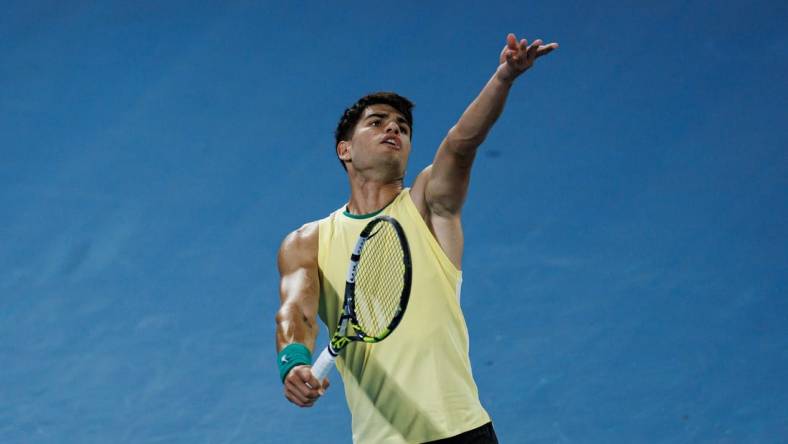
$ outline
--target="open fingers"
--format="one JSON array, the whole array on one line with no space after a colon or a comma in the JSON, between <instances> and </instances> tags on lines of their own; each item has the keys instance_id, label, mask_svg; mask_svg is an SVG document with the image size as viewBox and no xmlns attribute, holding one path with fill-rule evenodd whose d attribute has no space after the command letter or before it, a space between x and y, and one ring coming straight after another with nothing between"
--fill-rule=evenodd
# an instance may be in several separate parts
<instances>
[{"instance_id":1,"label":"open fingers","mask_svg":"<svg viewBox=\"0 0 788 444\"><path fill-rule=\"evenodd\" d=\"M515 51L517 50L517 41L516 37L513 33L509 33L507 36L506 40L508 49Z\"/></svg>"},{"instance_id":2,"label":"open fingers","mask_svg":"<svg viewBox=\"0 0 788 444\"><path fill-rule=\"evenodd\" d=\"M536 39L528 46L527 51L527 56L526 56L528 60L532 60L536 58L538 49L542 43L543 43L541 39Z\"/></svg>"},{"instance_id":3,"label":"open fingers","mask_svg":"<svg viewBox=\"0 0 788 444\"><path fill-rule=\"evenodd\" d=\"M512 62L517 54L519 47L515 35L512 33L508 33L506 40L506 44L502 52L503 59Z\"/></svg>"},{"instance_id":4,"label":"open fingers","mask_svg":"<svg viewBox=\"0 0 788 444\"><path fill-rule=\"evenodd\" d=\"M537 50L536 54L536 58L541 56L549 53L555 49L556 49L560 46L556 43L551 43L547 45L540 45Z\"/></svg>"},{"instance_id":5,"label":"open fingers","mask_svg":"<svg viewBox=\"0 0 788 444\"><path fill-rule=\"evenodd\" d=\"M527 39L521 39L519 43L519 48L520 50L524 55L527 51L528 47L528 43Z\"/></svg>"}]
</instances>

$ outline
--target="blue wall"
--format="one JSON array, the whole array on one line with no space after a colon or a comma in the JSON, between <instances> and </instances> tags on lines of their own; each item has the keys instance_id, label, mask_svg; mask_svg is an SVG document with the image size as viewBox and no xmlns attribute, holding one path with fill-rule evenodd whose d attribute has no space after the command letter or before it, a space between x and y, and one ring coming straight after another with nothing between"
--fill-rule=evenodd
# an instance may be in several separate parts
<instances>
[{"instance_id":1,"label":"blue wall","mask_svg":"<svg viewBox=\"0 0 788 444\"><path fill-rule=\"evenodd\" d=\"M332 132L343 108L368 91L395 90L416 101L414 145L409 180L428 163L441 139L494 70L507 32L562 44L517 82L504 113L479 154L464 215L467 240L462 300L472 340L471 356L482 399L503 443L594 442L788 442L788 254L788 118L788 10L784 2L665 2L625 7L619 2L551 2L545 5L485 2L374 3L238 2L228 6L219 2L5 2L0 22L0 443L214 443L293 442L323 436L325 442L349 442L350 419L336 372L329 392L314 409L300 410L283 399L274 362L274 314L278 306L275 254L284 234L339 207L347 197L347 181L334 156Z\"/></svg>"}]
</instances>

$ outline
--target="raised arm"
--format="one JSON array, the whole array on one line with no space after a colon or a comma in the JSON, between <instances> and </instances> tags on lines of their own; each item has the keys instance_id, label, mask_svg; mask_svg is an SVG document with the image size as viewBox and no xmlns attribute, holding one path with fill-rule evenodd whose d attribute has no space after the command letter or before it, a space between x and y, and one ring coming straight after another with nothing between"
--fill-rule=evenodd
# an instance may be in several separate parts
<instances>
[{"instance_id":1,"label":"raised arm","mask_svg":"<svg viewBox=\"0 0 788 444\"><path fill-rule=\"evenodd\" d=\"M280 247L278 258L278 266L280 274L280 308L276 315L276 341L280 371L284 376L284 392L287 399L301 407L311 407L328 386L327 378L322 385L313 377L310 369L311 355L319 329L317 322L317 312L319 301L319 285L317 260L318 244L318 230L316 222L306 225L287 236Z\"/></svg>"},{"instance_id":2,"label":"raised arm","mask_svg":"<svg viewBox=\"0 0 788 444\"><path fill-rule=\"evenodd\" d=\"M412 193L414 200L449 258L459 267L462 254L462 236L459 219L461 209L467 194L471 169L477 150L500 115L513 82L534 63L537 58L547 54L558 47L557 43L544 44L538 39L529 44L524 38L518 42L514 34L510 33L500 54L498 68L479 94L449 131L439 147L431 165L421 173L414 183Z\"/></svg>"}]
</instances>

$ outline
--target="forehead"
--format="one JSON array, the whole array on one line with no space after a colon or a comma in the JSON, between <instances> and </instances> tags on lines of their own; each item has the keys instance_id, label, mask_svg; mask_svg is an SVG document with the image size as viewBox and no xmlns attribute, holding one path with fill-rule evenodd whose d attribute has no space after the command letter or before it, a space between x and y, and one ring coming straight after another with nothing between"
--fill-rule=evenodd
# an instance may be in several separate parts
<instances>
[{"instance_id":1,"label":"forehead","mask_svg":"<svg viewBox=\"0 0 788 444\"><path fill-rule=\"evenodd\" d=\"M384 114L389 115L393 114L403 119L405 119L404 115L398 111L392 106L387 104L374 104L365 108L364 112L362 115L362 120L373 114Z\"/></svg>"}]
</instances>

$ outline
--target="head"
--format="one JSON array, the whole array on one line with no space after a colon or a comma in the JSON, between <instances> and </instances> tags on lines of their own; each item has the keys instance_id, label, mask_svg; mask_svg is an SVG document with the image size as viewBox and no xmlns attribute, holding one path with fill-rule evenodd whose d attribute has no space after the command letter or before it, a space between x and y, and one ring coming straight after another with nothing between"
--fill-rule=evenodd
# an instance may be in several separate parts
<instances>
[{"instance_id":1,"label":"head","mask_svg":"<svg viewBox=\"0 0 788 444\"><path fill-rule=\"evenodd\" d=\"M400 178L404 173L404 169L410 152L413 121L412 114L413 103L406 98L392 92L378 92L363 97L345 111L337 126L335 133L335 145L336 153L344 169L348 170L348 164L352 162L354 170L374 168L388 170L391 174L400 169Z\"/></svg>"}]
</instances>

